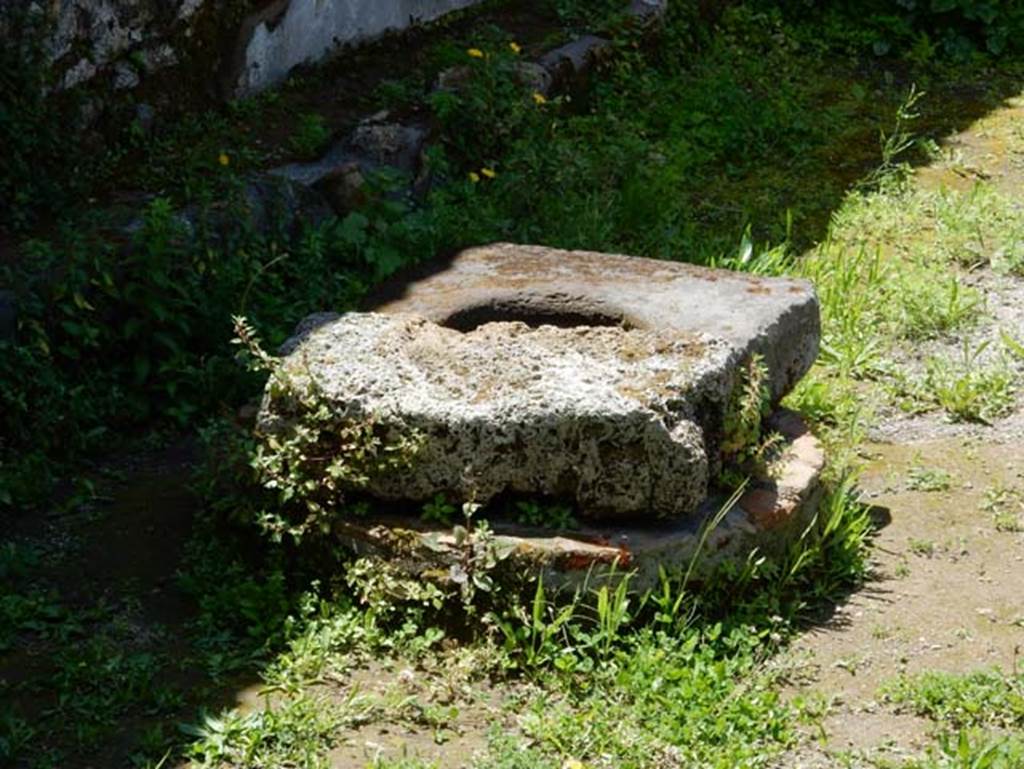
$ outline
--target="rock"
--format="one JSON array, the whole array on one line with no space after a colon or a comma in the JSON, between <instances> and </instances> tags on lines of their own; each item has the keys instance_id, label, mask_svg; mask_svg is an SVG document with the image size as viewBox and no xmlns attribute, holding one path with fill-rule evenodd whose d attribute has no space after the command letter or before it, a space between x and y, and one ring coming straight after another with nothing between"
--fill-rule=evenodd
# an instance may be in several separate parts
<instances>
[{"instance_id":1,"label":"rock","mask_svg":"<svg viewBox=\"0 0 1024 769\"><path fill-rule=\"evenodd\" d=\"M17 324L17 314L16 299L14 293L8 290L0 290L0 342L13 340L16 332Z\"/></svg>"},{"instance_id":2,"label":"rock","mask_svg":"<svg viewBox=\"0 0 1024 769\"><path fill-rule=\"evenodd\" d=\"M362 158L364 163L390 167L414 176L419 166L420 156L428 135L428 130L425 125L415 124L406 124L371 119L362 122L355 128L348 141L348 148L353 154Z\"/></svg>"},{"instance_id":3,"label":"rock","mask_svg":"<svg viewBox=\"0 0 1024 769\"><path fill-rule=\"evenodd\" d=\"M576 40L549 51L539 61L540 66L548 72L551 78L553 88L557 90L568 90L581 84L597 65L612 54L612 44L609 40L592 35L585 35Z\"/></svg>"},{"instance_id":4,"label":"rock","mask_svg":"<svg viewBox=\"0 0 1024 769\"><path fill-rule=\"evenodd\" d=\"M399 123L388 120L386 112L362 121L351 134L338 141L318 160L306 163L291 163L272 169L269 175L306 188L314 189L323 195L337 214L344 214L363 202L366 196L366 178L376 172L391 168L412 178L412 186L388 193L393 197L399 198L424 191L429 183L422 158L429 134L427 123L416 121Z\"/></svg>"},{"instance_id":5,"label":"rock","mask_svg":"<svg viewBox=\"0 0 1024 769\"><path fill-rule=\"evenodd\" d=\"M123 90L135 88L139 85L140 79L134 68L130 65L124 62L119 62L114 65L113 86L114 90Z\"/></svg>"},{"instance_id":6,"label":"rock","mask_svg":"<svg viewBox=\"0 0 1024 769\"><path fill-rule=\"evenodd\" d=\"M680 575L693 567L692 577L702 579L725 560L744 566L752 552L768 555L783 554L787 546L802 535L818 509L824 491L821 478L826 463L822 446L795 414L782 410L768 420L786 443L771 477L753 479L753 489L725 511L726 498L720 494L707 497L694 516L654 526L619 522L587 522L574 530L557 532L534 529L498 518L490 519L498 552L510 554L498 564L495 576L513 579L518 575L542 572L545 588L576 590L628 575L631 590L659 589L663 574ZM382 557L413 578L437 574L443 581L453 566L463 563L465 548L450 528L428 526L392 515L373 518L339 520L334 528L341 541L361 554ZM719 524L704 537L701 528L707 520L720 517Z\"/></svg>"},{"instance_id":7,"label":"rock","mask_svg":"<svg viewBox=\"0 0 1024 769\"><path fill-rule=\"evenodd\" d=\"M343 165L330 173L317 184L317 189L321 191L334 212L341 216L365 203L367 198L365 186L365 179L361 172L359 162L352 161Z\"/></svg>"},{"instance_id":8,"label":"rock","mask_svg":"<svg viewBox=\"0 0 1024 769\"><path fill-rule=\"evenodd\" d=\"M61 83L61 87L65 89L69 89L89 80L97 74L97 67L90 61L86 58L82 58L73 66L66 71Z\"/></svg>"},{"instance_id":9,"label":"rock","mask_svg":"<svg viewBox=\"0 0 1024 769\"><path fill-rule=\"evenodd\" d=\"M442 70L438 75L433 90L457 92L468 85L471 80L473 71L469 66L463 65L457 65Z\"/></svg>"},{"instance_id":10,"label":"rock","mask_svg":"<svg viewBox=\"0 0 1024 769\"><path fill-rule=\"evenodd\" d=\"M243 189L249 226L260 232L268 232L274 229L290 231L305 223L315 224L329 217L331 212L323 196L311 188L269 175L260 175L250 180ZM221 224L225 228L233 223L230 214Z\"/></svg>"},{"instance_id":11,"label":"rock","mask_svg":"<svg viewBox=\"0 0 1024 769\"><path fill-rule=\"evenodd\" d=\"M548 96L552 91L553 83L551 73L541 65L533 62L523 61L518 61L513 64L515 78L526 90Z\"/></svg>"},{"instance_id":12,"label":"rock","mask_svg":"<svg viewBox=\"0 0 1024 769\"><path fill-rule=\"evenodd\" d=\"M629 7L626 12L628 16L634 20L641 28L646 29L662 21L668 10L668 0L632 0Z\"/></svg>"},{"instance_id":13,"label":"rock","mask_svg":"<svg viewBox=\"0 0 1024 769\"><path fill-rule=\"evenodd\" d=\"M113 81L115 89L134 88L139 75L121 59L128 55L137 56L147 71L173 65L180 57L170 42L177 41L181 32L188 32L190 20L204 3L200 0L168 0L158 3L147 0L65 0L50 3L52 16L47 47L52 61L59 65L73 54L82 54L71 68L64 71L60 87L71 88L93 79L98 73L113 70ZM143 48L143 44L153 44L151 49Z\"/></svg>"},{"instance_id":14,"label":"rock","mask_svg":"<svg viewBox=\"0 0 1024 769\"><path fill-rule=\"evenodd\" d=\"M570 499L589 518L663 519L685 517L697 511L721 465L726 413L741 369L754 353L764 355L771 398L776 402L801 378L816 357L820 332L817 298L807 281L766 278L632 257L500 244L466 251L431 274L397 280L370 301L377 312L312 316L281 351L295 382L314 381L335 414L374 415L386 431L416 430L425 441L410 470L371 480L368 492L381 498L422 500L443 493L484 502L506 492ZM265 430L279 429L288 406L267 396L260 419ZM756 500L763 519L785 517L791 501L767 494Z\"/></svg>"},{"instance_id":15,"label":"rock","mask_svg":"<svg viewBox=\"0 0 1024 769\"><path fill-rule=\"evenodd\" d=\"M482 0L274 0L263 4L241 24L233 60L237 67L230 77L235 96L250 94L281 82L295 66L318 62L343 46L378 38L386 32L403 30L415 25L435 20L449 13L478 4Z\"/></svg>"},{"instance_id":16,"label":"rock","mask_svg":"<svg viewBox=\"0 0 1024 769\"><path fill-rule=\"evenodd\" d=\"M550 72L540 64L528 61L517 61L512 64L512 73L517 82L529 91L549 95L552 90L552 77ZM447 68L439 73L433 90L457 92L467 87L471 81L474 69L464 65L460 65Z\"/></svg>"},{"instance_id":17,"label":"rock","mask_svg":"<svg viewBox=\"0 0 1024 769\"><path fill-rule=\"evenodd\" d=\"M334 143L320 159L306 163L290 163L273 169L268 173L308 187L314 187L326 179L349 173L354 164L363 176L386 167L395 169L415 177L419 171L421 155L429 135L427 124L418 122L402 123L392 122L383 117L375 116L361 122L351 134Z\"/></svg>"},{"instance_id":18,"label":"rock","mask_svg":"<svg viewBox=\"0 0 1024 769\"><path fill-rule=\"evenodd\" d=\"M371 479L367 491L378 498L423 500L443 492L485 503L505 491L572 499L583 514L593 518L621 517L668 518L691 514L705 497L717 446L701 426L723 410L734 379L730 345L705 335L614 327L534 328L520 322L486 324L465 333L414 316L353 313L328 322L320 315L287 348L284 369L299 387L313 380L331 410L338 414L375 415L383 432L415 431L424 441L410 468ZM259 421L264 432L281 429L290 404L267 395Z\"/></svg>"},{"instance_id":19,"label":"rock","mask_svg":"<svg viewBox=\"0 0 1024 769\"><path fill-rule=\"evenodd\" d=\"M811 283L802 280L761 277L679 263L626 256L505 244L498 244L466 250L446 264L430 266L396 276L366 300L366 310L420 315L440 325L466 330L483 323L498 320L520 320L530 323L621 325L633 328L704 334L726 341L734 350L737 361L758 353L765 357L773 399L780 400L809 369L817 356L820 333L819 305Z\"/></svg>"},{"instance_id":20,"label":"rock","mask_svg":"<svg viewBox=\"0 0 1024 769\"><path fill-rule=\"evenodd\" d=\"M156 123L156 111L151 104L139 102L135 108L135 120L139 130L145 135L151 135L154 131Z\"/></svg>"}]
</instances>

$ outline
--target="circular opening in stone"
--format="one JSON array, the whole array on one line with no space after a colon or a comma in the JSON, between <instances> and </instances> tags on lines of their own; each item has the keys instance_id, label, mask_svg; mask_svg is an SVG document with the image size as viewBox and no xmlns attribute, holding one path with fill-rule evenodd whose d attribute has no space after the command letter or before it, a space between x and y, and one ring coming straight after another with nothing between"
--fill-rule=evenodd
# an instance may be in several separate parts
<instances>
[{"instance_id":1,"label":"circular opening in stone","mask_svg":"<svg viewBox=\"0 0 1024 769\"><path fill-rule=\"evenodd\" d=\"M521 322L531 327L552 326L563 328L590 327L617 327L629 330L637 328L623 313L582 300L569 300L560 297L550 298L499 299L483 304L457 309L439 325L463 332L468 332L488 323L503 322Z\"/></svg>"}]
</instances>

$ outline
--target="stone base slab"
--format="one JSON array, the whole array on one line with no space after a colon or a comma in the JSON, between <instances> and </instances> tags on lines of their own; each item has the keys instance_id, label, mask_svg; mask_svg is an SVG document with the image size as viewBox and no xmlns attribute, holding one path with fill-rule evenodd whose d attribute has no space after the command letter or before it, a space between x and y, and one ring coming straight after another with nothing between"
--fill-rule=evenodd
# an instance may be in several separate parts
<instances>
[{"instance_id":1,"label":"stone base slab","mask_svg":"<svg viewBox=\"0 0 1024 769\"><path fill-rule=\"evenodd\" d=\"M813 520L823 496L822 475L825 465L825 451L798 414L780 409L770 420L771 427L787 440L783 455L774 465L773 477L753 479L746 491L715 528L707 533L701 550L702 527L717 516L728 499L720 494L709 497L700 508L700 517L658 526L622 525L587 525L577 530L553 533L496 520L490 521L499 551L508 554L498 568L508 574L542 574L546 586L570 589L615 575L632 574L632 585L639 590L657 587L662 569L669 576L684 574L693 562L696 576L725 561L745 562L753 553L778 554L799 537ZM340 541L360 554L382 556L410 575L447 583L457 571L463 554L452 529L422 524L419 520L394 516L388 518L343 521L335 527Z\"/></svg>"}]
</instances>

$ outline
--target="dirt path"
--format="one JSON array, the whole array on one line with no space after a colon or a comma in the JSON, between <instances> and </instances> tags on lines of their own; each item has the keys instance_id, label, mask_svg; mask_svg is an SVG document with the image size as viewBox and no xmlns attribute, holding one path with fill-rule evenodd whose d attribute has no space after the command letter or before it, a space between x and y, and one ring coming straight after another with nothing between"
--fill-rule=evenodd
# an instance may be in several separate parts
<instances>
[{"instance_id":1,"label":"dirt path","mask_svg":"<svg viewBox=\"0 0 1024 769\"><path fill-rule=\"evenodd\" d=\"M1016 409L990 425L949 422L937 413L909 417L895 409L884 410L862 452L867 462L861 485L866 501L888 511L889 522L877 533L872 556L872 578L837 611L830 622L807 631L794 645L787 660L794 672L790 696L800 695L827 709L822 732L807 733L805 744L779 764L788 768L875 767L919 755L933 740L936 723L901 712L881 695L879 687L901 675L932 670L957 673L995 667L1007 672L1019 665L1024 641L1024 421L1018 365ZM977 183L1019 200L1024 179L1024 99L1015 99L944 143L940 160L917 172L913 183L924 189L947 189L969 194ZM961 278L984 296L985 317L981 323L962 334L906 350L900 365L913 369L929 354L953 358L958 350L998 340L1002 331L1024 340L1024 280L979 267Z\"/></svg>"}]
</instances>

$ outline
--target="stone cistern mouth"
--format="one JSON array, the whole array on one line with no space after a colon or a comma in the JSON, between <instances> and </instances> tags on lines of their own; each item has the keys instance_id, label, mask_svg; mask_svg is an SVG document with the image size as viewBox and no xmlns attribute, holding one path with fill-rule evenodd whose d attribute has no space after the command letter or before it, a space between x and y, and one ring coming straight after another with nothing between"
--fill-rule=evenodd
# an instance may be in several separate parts
<instances>
[{"instance_id":1,"label":"stone cistern mouth","mask_svg":"<svg viewBox=\"0 0 1024 769\"><path fill-rule=\"evenodd\" d=\"M613 327L625 330L633 330L639 327L622 312L614 308L596 304L581 297L571 298L556 295L551 297L541 296L507 297L494 299L468 306L459 307L439 322L441 326L465 333L490 323L509 322L520 322L532 328L551 326L562 328L593 327Z\"/></svg>"}]
</instances>

